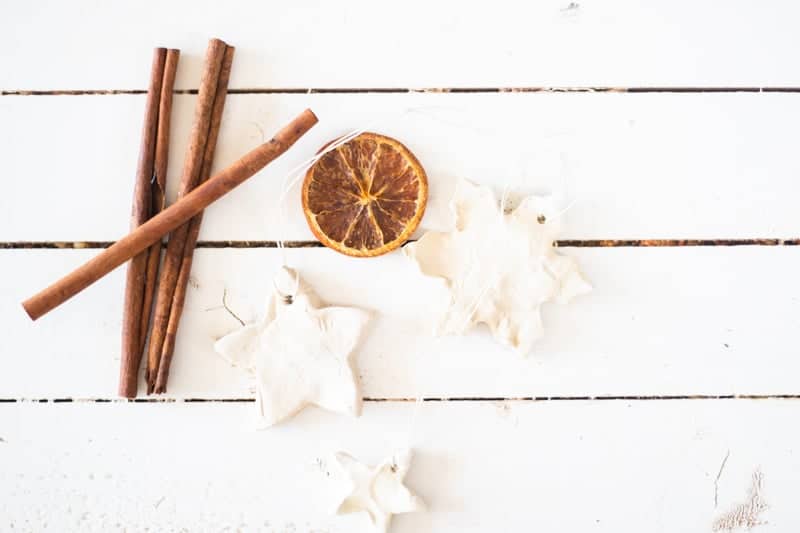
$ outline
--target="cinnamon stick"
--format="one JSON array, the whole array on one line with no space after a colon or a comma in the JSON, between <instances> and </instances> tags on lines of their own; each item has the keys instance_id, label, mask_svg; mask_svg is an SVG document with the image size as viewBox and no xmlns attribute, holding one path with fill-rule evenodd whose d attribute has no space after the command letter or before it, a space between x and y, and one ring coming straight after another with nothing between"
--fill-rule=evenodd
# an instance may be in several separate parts
<instances>
[{"instance_id":1,"label":"cinnamon stick","mask_svg":"<svg viewBox=\"0 0 800 533\"><path fill-rule=\"evenodd\" d=\"M145 113L139 157L135 181L131 220L131 227L135 229L151 217L151 181L154 171L155 148L158 128L159 106L167 51L163 48L154 49L149 86L145 106ZM136 395L139 363L142 355L140 339L143 334L141 327L141 319L146 281L146 272L148 264L148 253L145 251L131 259L127 272L123 314L121 364L121 370L119 391L122 396L131 397Z\"/></svg>"},{"instance_id":2,"label":"cinnamon stick","mask_svg":"<svg viewBox=\"0 0 800 533\"><path fill-rule=\"evenodd\" d=\"M183 309L191 268L194 251L199 234L203 214L202 212L189 221L182 257L171 303L162 346L160 348L159 362L153 392L160 393L166 392L166 386L172 357L174 353L175 339ZM199 178L200 183L204 182L209 178L211 170L225 102L235 49L227 45L224 55L216 92L202 165Z\"/></svg>"},{"instance_id":3,"label":"cinnamon stick","mask_svg":"<svg viewBox=\"0 0 800 533\"><path fill-rule=\"evenodd\" d=\"M212 39L208 45L195 113L195 119L185 160L179 193L179 198L195 188L200 181L203 164L210 134L211 124L227 47L226 43L218 39ZM170 234L162 270L160 274L147 359L146 377L148 394L153 391L160 362L160 356L167 330L173 298L182 263L189 228L188 224L178 228ZM224 92L228 91L226 78Z\"/></svg>"},{"instance_id":4,"label":"cinnamon stick","mask_svg":"<svg viewBox=\"0 0 800 533\"><path fill-rule=\"evenodd\" d=\"M285 126L269 141L257 147L195 189L72 272L22 303L23 307L32 320L36 320L156 242L169 232L185 223L209 205L254 175L275 159L284 153L319 120L310 109L306 109Z\"/></svg>"},{"instance_id":5,"label":"cinnamon stick","mask_svg":"<svg viewBox=\"0 0 800 533\"><path fill-rule=\"evenodd\" d=\"M159 115L155 154L154 174L151 183L151 217L164 209L166 205L166 185L171 116L174 84L180 53L177 49L167 50L159 109ZM140 355L144 350L147 338L161 257L161 242L157 242L147 250L148 260L146 269L144 295L140 326Z\"/></svg>"}]
</instances>

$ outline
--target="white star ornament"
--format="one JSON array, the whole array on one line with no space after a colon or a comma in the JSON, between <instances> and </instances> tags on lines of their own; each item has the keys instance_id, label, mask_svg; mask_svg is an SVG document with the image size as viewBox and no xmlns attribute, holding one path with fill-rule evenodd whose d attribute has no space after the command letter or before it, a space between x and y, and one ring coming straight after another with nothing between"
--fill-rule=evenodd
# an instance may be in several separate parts
<instances>
[{"instance_id":1,"label":"white star ornament","mask_svg":"<svg viewBox=\"0 0 800 533\"><path fill-rule=\"evenodd\" d=\"M247 325L217 341L214 347L217 352L234 365L244 367L256 374L256 407L261 426L269 427L291 417L310 404L335 412L358 416L361 410L361 397L350 359L370 315L361 309L342 307L321 307L312 290L302 282L294 270L283 266L274 280L274 290L269 300L266 316L257 323Z\"/></svg>"},{"instance_id":2,"label":"white star ornament","mask_svg":"<svg viewBox=\"0 0 800 533\"><path fill-rule=\"evenodd\" d=\"M521 355L528 355L535 341L543 335L540 306L549 301L565 303L575 296L588 292L592 289L581 273L575 259L557 254L553 244L559 232L558 214L550 197L528 196L514 210L506 210L496 198L491 189L463 180L458 184L451 206L455 221L455 229L449 232L428 232L418 241L404 247L404 254L417 264L422 274L443 279L449 291L450 304L439 326L439 334L463 334L479 323L486 323L497 341L512 348Z\"/></svg>"},{"instance_id":3,"label":"white star ornament","mask_svg":"<svg viewBox=\"0 0 800 533\"><path fill-rule=\"evenodd\" d=\"M339 506L337 515L363 512L367 513L376 533L387 533L393 515L425 510L424 502L402 483L411 463L411 450L402 450L378 466L368 466L361 463L345 452L340 452L335 455L337 461L351 482L351 489Z\"/></svg>"}]
</instances>

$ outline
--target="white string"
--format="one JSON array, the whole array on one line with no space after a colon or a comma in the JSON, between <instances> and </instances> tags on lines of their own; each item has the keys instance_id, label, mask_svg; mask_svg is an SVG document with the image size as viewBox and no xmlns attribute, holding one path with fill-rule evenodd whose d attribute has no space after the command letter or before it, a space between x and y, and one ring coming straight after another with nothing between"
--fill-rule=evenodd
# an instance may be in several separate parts
<instances>
[{"instance_id":1,"label":"white string","mask_svg":"<svg viewBox=\"0 0 800 533\"><path fill-rule=\"evenodd\" d=\"M282 188L278 198L278 208L279 212L278 225L278 235L283 235L288 216L286 211L285 200L289 192L294 186L303 176L305 171L322 158L323 156L362 134L368 130L368 127L354 130L341 137L314 156L302 162L287 173L282 181ZM287 266L287 259L284 239L280 238L277 241L277 247L281 250L283 265Z\"/></svg>"},{"instance_id":2,"label":"white string","mask_svg":"<svg viewBox=\"0 0 800 533\"><path fill-rule=\"evenodd\" d=\"M562 151L561 157L563 189L565 191L565 195L568 195L569 188L567 183L572 176L571 164L570 166L569 161ZM548 218L551 220L557 220L565 214L580 200L580 196L576 196L563 209L550 217Z\"/></svg>"},{"instance_id":3,"label":"white string","mask_svg":"<svg viewBox=\"0 0 800 533\"><path fill-rule=\"evenodd\" d=\"M444 106L420 106L407 108L405 112L412 113L416 113L426 118L445 125L468 131L480 137L485 138L493 137L495 135L492 132L467 124L441 118L426 112L428 110L448 110L465 111L464 107Z\"/></svg>"},{"instance_id":4,"label":"white string","mask_svg":"<svg viewBox=\"0 0 800 533\"><path fill-rule=\"evenodd\" d=\"M505 213L505 205L507 200L507 196L510 184L506 183L503 188L499 208L499 218L502 219Z\"/></svg>"},{"instance_id":5,"label":"white string","mask_svg":"<svg viewBox=\"0 0 800 533\"><path fill-rule=\"evenodd\" d=\"M414 408L412 412L406 436L406 449L411 449L413 437L415 432L420 411L424 402L424 398L421 394L417 393ZM491 281L482 288L471 307L469 308L463 323L459 329L465 328L480 305L483 298L491 287ZM505 204L507 200L508 185L506 185L502 194L498 214L497 222L502 222L505 215ZM474 269L479 262L474 257L469 268ZM437 342L442 342L441 339Z\"/></svg>"},{"instance_id":6,"label":"white string","mask_svg":"<svg viewBox=\"0 0 800 533\"><path fill-rule=\"evenodd\" d=\"M564 208L560 211L553 215L547 218L546 221L552 220L556 220L562 216L568 211L581 199L576 197Z\"/></svg>"},{"instance_id":7,"label":"white string","mask_svg":"<svg viewBox=\"0 0 800 533\"><path fill-rule=\"evenodd\" d=\"M409 450L413 448L412 443L413 437L416 430L419 413L424 402L424 398L418 394L415 400L415 404L411 416L406 435L405 449L409 449Z\"/></svg>"},{"instance_id":8,"label":"white string","mask_svg":"<svg viewBox=\"0 0 800 533\"><path fill-rule=\"evenodd\" d=\"M287 218L285 202L287 195L308 169L325 155L373 128L369 125L362 128L355 129L341 137L314 156L302 162L288 172L283 178L281 192L278 198L279 219L278 224L278 234L283 236ZM421 394L417 394L406 435L406 448L410 449L418 418L424 399ZM283 265L287 266L287 258L284 240L279 238L276 243L282 254ZM408 113L411 109L406 109L399 113L402 115Z\"/></svg>"},{"instance_id":9,"label":"white string","mask_svg":"<svg viewBox=\"0 0 800 533\"><path fill-rule=\"evenodd\" d=\"M278 235L283 235L288 217L286 211L285 200L290 191L303 176L305 171L318 161L325 155L352 140L362 134L372 129L372 122L364 127L352 130L348 133L341 137L314 156L300 163L283 177L281 192L278 198L278 208L279 212L278 223ZM442 106L419 106L402 109L394 114L398 116L403 116L413 112L419 112L425 109L435 109ZM287 254L284 240L279 238L276 242L277 248L281 250L283 265L287 267Z\"/></svg>"},{"instance_id":10,"label":"white string","mask_svg":"<svg viewBox=\"0 0 800 533\"><path fill-rule=\"evenodd\" d=\"M467 327L472 318L477 311L483 299L490 289L493 281L490 279L479 292L472 304L467 308L467 312L461 325L455 331L460 331ZM505 213L505 206L507 201L507 197L510 186L507 182L503 188L496 220L496 224L500 224L504 221ZM477 258L473 257L470 270L474 269L478 263ZM467 278L472 273L468 271Z\"/></svg>"},{"instance_id":11,"label":"white string","mask_svg":"<svg viewBox=\"0 0 800 533\"><path fill-rule=\"evenodd\" d=\"M275 278L273 278L273 286L276 293L280 296L283 301L285 305L291 305L296 297L299 290L300 279L298 274L295 270L294 273L294 285L289 294L284 293L280 288Z\"/></svg>"},{"instance_id":12,"label":"white string","mask_svg":"<svg viewBox=\"0 0 800 533\"><path fill-rule=\"evenodd\" d=\"M283 178L281 191L278 197L279 218L278 223L278 234L283 236L288 217L285 204L286 197L308 169L328 153L336 149L357 137L363 133L372 130L371 126L355 129L341 137L314 156L302 162L292 169ZM449 109L445 106L418 106L407 108L396 113L401 116L411 113L416 113L420 115L447 125L469 131L483 137L491 136L489 132L468 125L446 120L423 111L426 110ZM410 449L417 426L419 416L424 400L422 394L416 394L415 404L411 415L406 434L406 447ZM479 292L474 301L468 308L462 328L466 326L478 309L484 297L493 284L489 281ZM498 222L502 222L508 200L509 184L507 183L504 187L500 202L498 214ZM277 247L281 250L283 265L287 266L287 260L286 249L284 240L279 238L276 242ZM576 198L563 210L550 218L555 219L565 214L577 202ZM475 268L478 262L474 257L470 268Z\"/></svg>"}]
</instances>

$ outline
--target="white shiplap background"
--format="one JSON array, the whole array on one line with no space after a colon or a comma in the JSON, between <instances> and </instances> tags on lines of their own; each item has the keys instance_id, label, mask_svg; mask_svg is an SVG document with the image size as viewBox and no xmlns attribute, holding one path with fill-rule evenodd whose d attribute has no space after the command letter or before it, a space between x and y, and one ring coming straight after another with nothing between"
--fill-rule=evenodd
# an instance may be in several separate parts
<instances>
[{"instance_id":1,"label":"white shiplap background","mask_svg":"<svg viewBox=\"0 0 800 533\"><path fill-rule=\"evenodd\" d=\"M328 513L343 490L328 454L342 448L371 463L410 441L417 454L407 482L431 507L428 513L397 516L393 532L564 531L642 532L711 531L713 519L746 499L753 470L764 474L765 531L790 532L800 529L796 495L800 475L797 334L800 323L800 254L797 215L800 167L795 148L800 120L797 5L787 1L673 2L656 4L628 1L370 2L108 2L75 0L8 4L0 18L0 150L3 171L0 222L0 531L200 531L344 532L369 530L365 517L331 518ZM277 200L285 173L334 136L364 126L401 139L419 156L431 179L431 198L423 229L444 229L452 184L462 177L514 193L552 192L573 206L566 214L563 253L577 257L596 290L568 305L545 308L546 337L527 360L496 346L484 329L463 338L435 339L426 334L444 294L398 253L371 260L355 260L312 245L295 186L287 204L289 219L280 231ZM29 322L18 303L126 232L151 51L159 44L182 49L174 108L169 180L175 187L188 140L197 86L207 39L216 35L238 48L216 158L217 169L233 161L307 106L322 120L289 154L207 210L166 401L116 402L124 270L115 272L37 323ZM267 432L251 431L248 378L213 354L212 342L239 325L220 307L222 298L246 321L259 317L280 259L274 240L297 241L287 256L327 302L373 309L378 315L355 359L366 398L363 417L354 420L313 409ZM410 428L417 396L426 398Z\"/></svg>"}]
</instances>

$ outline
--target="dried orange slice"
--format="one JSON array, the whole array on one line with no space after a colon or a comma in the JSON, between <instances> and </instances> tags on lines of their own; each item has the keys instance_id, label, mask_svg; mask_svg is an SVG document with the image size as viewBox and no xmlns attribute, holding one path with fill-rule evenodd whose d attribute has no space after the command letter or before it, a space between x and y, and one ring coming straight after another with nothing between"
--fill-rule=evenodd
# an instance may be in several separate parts
<instances>
[{"instance_id":1,"label":"dried orange slice","mask_svg":"<svg viewBox=\"0 0 800 533\"><path fill-rule=\"evenodd\" d=\"M389 137L373 133L364 133L323 155L307 172L302 188L302 205L310 229L324 245L344 254L359 257L371 257L384 254L397 248L407 240L416 229L425 210L427 198L427 177L419 161L403 144Z\"/></svg>"}]
</instances>

